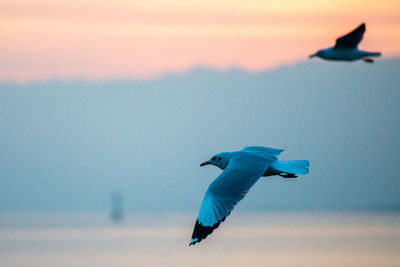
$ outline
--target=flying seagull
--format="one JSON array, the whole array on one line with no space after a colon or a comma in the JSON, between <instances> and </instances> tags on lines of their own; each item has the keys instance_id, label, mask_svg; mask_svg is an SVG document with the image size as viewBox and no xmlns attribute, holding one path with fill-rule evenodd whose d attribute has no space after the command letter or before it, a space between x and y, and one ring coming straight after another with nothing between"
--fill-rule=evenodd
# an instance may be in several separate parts
<instances>
[{"instance_id":1,"label":"flying seagull","mask_svg":"<svg viewBox=\"0 0 400 267\"><path fill-rule=\"evenodd\" d=\"M231 212L236 204L243 199L252 186L256 183L261 176L267 176L278 175L285 178L294 178L300 175L308 173L309 162L307 160L285 161L281 161L277 159L278 155L284 150L258 146L249 146L240 151L230 152L225 152L217 154L207 161L202 163L200 166L204 166L209 164L217 166L223 171L209 186L202 201L189 246L197 243L204 239L214 231L226 218Z\"/></svg>"},{"instance_id":2,"label":"flying seagull","mask_svg":"<svg viewBox=\"0 0 400 267\"><path fill-rule=\"evenodd\" d=\"M361 41L365 32L366 28L365 23L363 23L355 29L349 33L336 39L335 46L320 50L316 53L309 56L310 58L314 57L318 57L326 60L349 61L353 61L361 59L365 62L372 63L374 60L370 57L378 57L382 54L379 52L369 52L362 50L358 50L358 45Z\"/></svg>"}]
</instances>

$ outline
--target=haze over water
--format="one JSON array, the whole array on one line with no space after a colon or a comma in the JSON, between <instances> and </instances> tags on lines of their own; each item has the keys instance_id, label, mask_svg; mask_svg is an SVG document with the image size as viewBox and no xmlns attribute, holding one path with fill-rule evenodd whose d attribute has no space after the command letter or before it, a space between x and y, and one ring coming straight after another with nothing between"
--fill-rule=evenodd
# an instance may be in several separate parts
<instances>
[{"instance_id":1,"label":"haze over water","mask_svg":"<svg viewBox=\"0 0 400 267\"><path fill-rule=\"evenodd\" d=\"M28 266L32 267L57 266L63 267L120 266L170 267L205 266L218 267L255 266L356 266L362 267L373 266L397 266L400 261L400 214L334 213L239 213L232 216L210 237L193 247L188 247L189 239L193 225L192 218L194 214L182 213L146 215L129 216L125 222L117 225L113 224L103 214L56 214L0 216L0 267L17 267Z\"/></svg>"}]
</instances>

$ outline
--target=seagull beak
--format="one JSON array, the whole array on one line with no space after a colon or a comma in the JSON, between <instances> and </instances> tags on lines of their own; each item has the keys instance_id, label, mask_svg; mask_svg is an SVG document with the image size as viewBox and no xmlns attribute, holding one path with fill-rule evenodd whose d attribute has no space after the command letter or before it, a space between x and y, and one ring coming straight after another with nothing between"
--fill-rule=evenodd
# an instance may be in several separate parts
<instances>
[{"instance_id":1,"label":"seagull beak","mask_svg":"<svg viewBox=\"0 0 400 267\"><path fill-rule=\"evenodd\" d=\"M201 162L200 167L210 164L208 161L206 161L202 163Z\"/></svg>"},{"instance_id":2,"label":"seagull beak","mask_svg":"<svg viewBox=\"0 0 400 267\"><path fill-rule=\"evenodd\" d=\"M311 54L310 56L309 54L309 58L312 58L316 56L315 54Z\"/></svg>"}]
</instances>

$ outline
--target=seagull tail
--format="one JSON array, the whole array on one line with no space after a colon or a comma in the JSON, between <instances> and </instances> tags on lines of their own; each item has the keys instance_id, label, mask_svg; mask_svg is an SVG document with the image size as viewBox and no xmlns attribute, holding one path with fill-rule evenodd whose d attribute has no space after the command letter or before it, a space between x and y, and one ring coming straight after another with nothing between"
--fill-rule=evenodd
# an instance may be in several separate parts
<instances>
[{"instance_id":1,"label":"seagull tail","mask_svg":"<svg viewBox=\"0 0 400 267\"><path fill-rule=\"evenodd\" d=\"M370 57L380 57L381 56L381 52L371 52L367 55Z\"/></svg>"},{"instance_id":2,"label":"seagull tail","mask_svg":"<svg viewBox=\"0 0 400 267\"><path fill-rule=\"evenodd\" d=\"M300 175L307 174L309 171L308 167L310 165L308 160L304 160L284 161L277 160L273 163L272 167L277 170L284 173L291 174L296 174Z\"/></svg>"}]
</instances>

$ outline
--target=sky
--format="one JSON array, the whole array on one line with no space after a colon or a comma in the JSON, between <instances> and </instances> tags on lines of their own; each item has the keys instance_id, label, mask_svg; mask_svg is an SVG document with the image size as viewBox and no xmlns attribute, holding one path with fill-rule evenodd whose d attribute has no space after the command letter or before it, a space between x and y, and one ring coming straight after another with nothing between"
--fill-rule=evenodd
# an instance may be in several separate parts
<instances>
[{"instance_id":1,"label":"sky","mask_svg":"<svg viewBox=\"0 0 400 267\"><path fill-rule=\"evenodd\" d=\"M283 160L308 159L311 163L310 174L294 181L282 179L262 180L240 207L252 209L373 209L381 207L399 209L400 124L399 119L400 1L259 1L193 0L189 1L79 0L1 0L0 8L0 210L12 211L51 210L108 210L111 193L115 190L124 193L127 208L146 210L195 210L211 180L221 172L215 168L199 168L199 164L218 152L239 150L248 145L259 145L286 149ZM333 45L334 39L358 26L362 22L367 22L367 31L360 48L384 53L372 65L362 62L326 62L318 59L308 60L308 55L321 48Z\"/></svg>"},{"instance_id":2,"label":"sky","mask_svg":"<svg viewBox=\"0 0 400 267\"><path fill-rule=\"evenodd\" d=\"M373 1L339 0L335 1L315 0L296 1L288 0L271 1L223 0L150 0L146 1L130 0L107 1L103 0L1 0L0 5L0 81L24 82L54 80L102 80L124 78L153 78L165 73L185 71L199 65L219 69L237 67L251 71L258 71L304 60L317 49L332 45L336 37L348 32L363 22L367 22L367 32L360 48L383 52L383 57L400 56L400 2L396 0Z\"/></svg>"}]
</instances>

